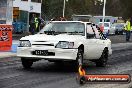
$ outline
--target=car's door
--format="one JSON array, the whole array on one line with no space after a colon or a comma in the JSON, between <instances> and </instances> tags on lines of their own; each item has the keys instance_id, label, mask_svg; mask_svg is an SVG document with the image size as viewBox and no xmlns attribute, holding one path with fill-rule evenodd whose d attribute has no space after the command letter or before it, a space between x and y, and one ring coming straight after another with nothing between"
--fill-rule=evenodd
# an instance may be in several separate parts
<instances>
[{"instance_id":1,"label":"car's door","mask_svg":"<svg viewBox=\"0 0 132 88\"><path fill-rule=\"evenodd\" d=\"M100 57L102 53L103 48L104 44L103 46L103 42L100 38L96 38L97 30L95 31L92 26L91 24L87 24L86 27L86 31L87 29L86 34L86 41L84 43L85 47L84 45L84 58L87 59L96 59L100 58Z\"/></svg>"},{"instance_id":2,"label":"car's door","mask_svg":"<svg viewBox=\"0 0 132 88\"><path fill-rule=\"evenodd\" d=\"M105 46L106 40L103 35L104 34L101 34L97 26L93 26L94 32L95 30L96 43L99 47L98 49L100 50L98 52L99 54L100 57L103 51Z\"/></svg>"}]
</instances>

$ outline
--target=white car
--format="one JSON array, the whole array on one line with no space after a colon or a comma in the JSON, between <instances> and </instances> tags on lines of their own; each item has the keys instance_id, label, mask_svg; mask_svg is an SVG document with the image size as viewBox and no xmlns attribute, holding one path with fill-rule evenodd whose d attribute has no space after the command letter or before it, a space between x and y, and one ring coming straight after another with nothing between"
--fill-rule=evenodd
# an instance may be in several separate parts
<instances>
[{"instance_id":1,"label":"white car","mask_svg":"<svg viewBox=\"0 0 132 88\"><path fill-rule=\"evenodd\" d=\"M97 27L95 31L92 24L88 22L74 21L53 21L45 26L38 34L28 36L20 38L20 44L17 48L17 56L20 57L21 57L22 64L24 68L30 68L35 60L36 61L43 59L54 62L65 61L71 61L75 62L77 66L82 65L84 60L89 60L95 62L97 66L106 66L107 60L108 60L108 56L112 54L111 43L112 42L108 39L105 39L102 34L98 33L97 29Z\"/></svg>"}]
</instances>

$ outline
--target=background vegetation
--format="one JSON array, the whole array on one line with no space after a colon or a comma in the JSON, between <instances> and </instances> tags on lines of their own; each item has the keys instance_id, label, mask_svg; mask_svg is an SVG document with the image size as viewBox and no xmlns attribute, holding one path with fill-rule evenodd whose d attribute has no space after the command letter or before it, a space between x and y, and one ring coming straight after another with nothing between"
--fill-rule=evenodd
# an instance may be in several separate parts
<instances>
[{"instance_id":1,"label":"background vegetation","mask_svg":"<svg viewBox=\"0 0 132 88\"><path fill-rule=\"evenodd\" d=\"M84 15L102 15L103 7L103 3L98 0L68 0L68 2L66 2L66 6L65 17L69 19L70 19L73 14ZM126 18L128 18L132 16L132 0L107 0L106 7L106 15L113 16L121 17ZM58 17L62 16L63 10L62 12L63 6L63 0L43 0L42 5L42 16L43 18L48 20L54 17Z\"/></svg>"}]
</instances>

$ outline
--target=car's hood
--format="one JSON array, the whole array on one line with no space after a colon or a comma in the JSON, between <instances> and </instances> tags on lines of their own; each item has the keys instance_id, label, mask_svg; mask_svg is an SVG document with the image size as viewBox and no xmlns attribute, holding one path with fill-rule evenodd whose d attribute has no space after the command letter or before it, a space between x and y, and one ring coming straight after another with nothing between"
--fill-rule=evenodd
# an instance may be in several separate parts
<instances>
[{"instance_id":1,"label":"car's hood","mask_svg":"<svg viewBox=\"0 0 132 88\"><path fill-rule=\"evenodd\" d=\"M72 41L81 40L85 37L81 35L71 35L65 34L53 35L39 34L35 34L37 35L32 35L26 36L21 38L20 40L24 40L35 41Z\"/></svg>"}]
</instances>

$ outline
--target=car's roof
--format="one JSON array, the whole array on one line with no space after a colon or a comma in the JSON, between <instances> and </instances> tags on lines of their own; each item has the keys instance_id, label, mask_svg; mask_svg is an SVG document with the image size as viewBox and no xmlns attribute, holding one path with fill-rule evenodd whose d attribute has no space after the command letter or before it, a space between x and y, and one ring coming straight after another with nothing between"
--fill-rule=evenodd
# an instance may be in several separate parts
<instances>
[{"instance_id":1,"label":"car's roof","mask_svg":"<svg viewBox=\"0 0 132 88\"><path fill-rule=\"evenodd\" d=\"M50 21L53 22L83 22L81 21Z\"/></svg>"},{"instance_id":2,"label":"car's roof","mask_svg":"<svg viewBox=\"0 0 132 88\"><path fill-rule=\"evenodd\" d=\"M85 23L90 23L92 22L88 22L78 21L50 21L53 22L63 22L61 23L69 22L67 23L74 22Z\"/></svg>"},{"instance_id":3,"label":"car's roof","mask_svg":"<svg viewBox=\"0 0 132 88\"><path fill-rule=\"evenodd\" d=\"M92 23L90 22L83 22L86 23Z\"/></svg>"}]
</instances>

